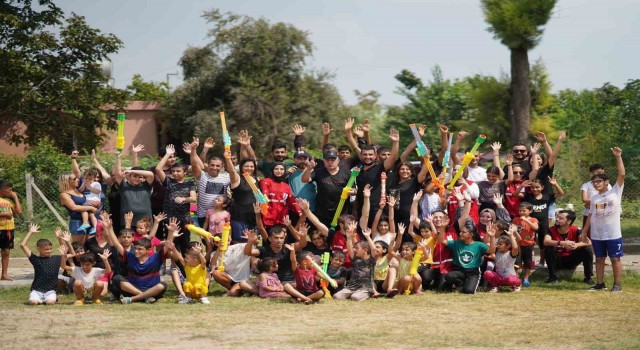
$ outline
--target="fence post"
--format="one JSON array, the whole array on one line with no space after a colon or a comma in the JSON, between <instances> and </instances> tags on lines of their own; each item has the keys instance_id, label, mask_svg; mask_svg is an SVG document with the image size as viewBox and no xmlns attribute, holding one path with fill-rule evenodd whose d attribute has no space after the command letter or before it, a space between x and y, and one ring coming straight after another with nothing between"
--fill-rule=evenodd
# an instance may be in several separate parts
<instances>
[{"instance_id":1,"label":"fence post","mask_svg":"<svg viewBox=\"0 0 640 350\"><path fill-rule=\"evenodd\" d=\"M31 174L29 173L25 173L26 200L27 209L26 216L28 221L31 221L33 217L33 205L32 184L33 180Z\"/></svg>"}]
</instances>

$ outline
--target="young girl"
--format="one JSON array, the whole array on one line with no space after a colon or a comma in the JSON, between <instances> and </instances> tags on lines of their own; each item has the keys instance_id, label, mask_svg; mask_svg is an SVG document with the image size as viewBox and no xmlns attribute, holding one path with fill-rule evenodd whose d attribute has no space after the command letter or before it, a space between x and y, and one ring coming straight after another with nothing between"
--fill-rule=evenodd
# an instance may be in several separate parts
<instances>
[{"instance_id":1,"label":"young girl","mask_svg":"<svg viewBox=\"0 0 640 350\"><path fill-rule=\"evenodd\" d=\"M488 270L484 272L484 277L487 282L492 288L489 292L493 293L497 293L500 286L511 286L514 292L519 292L521 287L521 282L515 270L515 262L519 253L519 249L515 238L516 226L513 224L507 232L507 236L500 236L497 240L496 246L495 271ZM491 229L496 230L496 225L491 225Z\"/></svg>"},{"instance_id":2,"label":"young girl","mask_svg":"<svg viewBox=\"0 0 640 350\"><path fill-rule=\"evenodd\" d=\"M303 251L296 254L294 245L286 244L284 246L290 250L290 255L291 267L294 272L294 275L296 284L295 289L313 301L317 301L324 296L324 291L317 286L316 278L321 278L321 276L312 264L308 258L312 258L313 254L307 251Z\"/></svg>"},{"instance_id":3,"label":"young girl","mask_svg":"<svg viewBox=\"0 0 640 350\"><path fill-rule=\"evenodd\" d=\"M390 286L387 290L387 297L391 298L400 292L410 289L413 294L424 294L421 290L422 280L420 274L411 275L409 271L416 251L419 246L413 242L406 242L402 243L397 239L393 249L389 251L389 255L395 258L399 261L397 269L397 277L395 277L396 284L396 288L392 285L393 270L391 270L388 277ZM422 256L421 260L425 260L429 258L430 254L428 252ZM399 227L399 233L403 233L405 229L404 225L400 224ZM401 245L400 254L395 253ZM424 249L426 247L421 246L420 249ZM424 240L423 244L427 242Z\"/></svg>"},{"instance_id":4,"label":"young girl","mask_svg":"<svg viewBox=\"0 0 640 350\"><path fill-rule=\"evenodd\" d=\"M156 237L156 233L158 232L160 222L166 219L168 217L162 212L155 216L154 217L154 221L152 226L150 218L146 216L140 219L135 225L135 230L133 236L133 241L136 242L142 238L148 238L151 242L152 248L149 252L149 256L154 255L156 248L163 242ZM125 225L125 229L130 229L132 224L133 216L133 212L129 212L124 215Z\"/></svg>"},{"instance_id":5,"label":"young girl","mask_svg":"<svg viewBox=\"0 0 640 350\"><path fill-rule=\"evenodd\" d=\"M374 229L373 234L373 241L384 241L388 246L391 244L392 236L395 236L394 207L396 202L395 197L389 195L388 200L379 202L379 208L375 216L371 227ZM371 187L368 183L363 190L363 199L364 197L362 213L360 220L360 227L368 227L369 212L370 204ZM384 209L387 204L389 205L389 217L383 216Z\"/></svg>"},{"instance_id":6,"label":"young girl","mask_svg":"<svg viewBox=\"0 0 640 350\"><path fill-rule=\"evenodd\" d=\"M319 261L320 256L326 252L331 253L331 250L326 241L326 237L321 234L317 229L311 231L310 237L311 241L311 245L304 248L314 254ZM339 252L342 253L344 257L344 252Z\"/></svg>"},{"instance_id":7,"label":"young girl","mask_svg":"<svg viewBox=\"0 0 640 350\"><path fill-rule=\"evenodd\" d=\"M232 199L226 195L222 195L215 199L213 204L213 208L207 210L206 217L203 227L204 230L208 230L212 235L221 235L225 222L230 222L230 214L228 210L232 204Z\"/></svg>"},{"instance_id":8,"label":"young girl","mask_svg":"<svg viewBox=\"0 0 640 350\"><path fill-rule=\"evenodd\" d=\"M278 270L278 263L276 259L272 257L266 257L259 262L257 267L260 274L258 277L258 281L256 285L259 291L259 296L263 298L295 298L299 301L302 301L308 304L312 302L309 298L297 291L294 287L289 284L282 285L276 273Z\"/></svg>"},{"instance_id":9,"label":"young girl","mask_svg":"<svg viewBox=\"0 0 640 350\"><path fill-rule=\"evenodd\" d=\"M389 246L386 242L378 240L374 242L371 238L371 229L363 227L362 232L367 241L373 248L371 253L372 257L376 259L376 263L374 271L374 283L375 287L374 294L375 298L389 289L389 280L388 278L390 266L397 266L398 262L389 252ZM395 233L391 238L391 242L395 245ZM392 284L396 281L391 281Z\"/></svg>"},{"instance_id":10,"label":"young girl","mask_svg":"<svg viewBox=\"0 0 640 350\"><path fill-rule=\"evenodd\" d=\"M449 272L445 275L445 279L448 284L461 288L461 292L465 294L475 294L478 285L480 280L480 268L483 259L483 255L487 253L492 254L495 252L495 229L488 230L487 234L489 238L490 245L488 246L484 243L473 240L478 234L474 223L470 220L463 222L459 219L457 230L459 230L459 240L445 239L444 233L440 231L438 237L441 244L449 249L453 254L453 271ZM458 193L454 193L458 199L464 201L462 217L466 217L471 207L471 198L467 191L464 191L461 198Z\"/></svg>"},{"instance_id":11,"label":"young girl","mask_svg":"<svg viewBox=\"0 0 640 350\"><path fill-rule=\"evenodd\" d=\"M101 202L102 188L101 183L95 180L99 177L99 170L92 168L85 171L82 184L78 189L85 194L86 199L84 205L90 206L92 202ZM78 231L84 231L90 228L89 235L95 234L97 225L97 219L95 213L84 211L81 212L82 220L82 225L78 227Z\"/></svg>"}]
</instances>

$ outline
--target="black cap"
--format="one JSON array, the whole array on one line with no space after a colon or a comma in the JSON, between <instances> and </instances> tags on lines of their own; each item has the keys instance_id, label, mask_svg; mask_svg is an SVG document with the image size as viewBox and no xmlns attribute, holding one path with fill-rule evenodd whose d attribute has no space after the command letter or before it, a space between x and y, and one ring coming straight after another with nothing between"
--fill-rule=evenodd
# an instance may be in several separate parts
<instances>
[{"instance_id":1,"label":"black cap","mask_svg":"<svg viewBox=\"0 0 640 350\"><path fill-rule=\"evenodd\" d=\"M311 158L311 157L306 151L302 150L295 151L294 158L300 157L302 156L307 158Z\"/></svg>"},{"instance_id":2,"label":"black cap","mask_svg":"<svg viewBox=\"0 0 640 350\"><path fill-rule=\"evenodd\" d=\"M324 159L331 158L338 158L338 155L336 151L332 150L327 150L329 151L325 151L323 155L324 157Z\"/></svg>"}]
</instances>

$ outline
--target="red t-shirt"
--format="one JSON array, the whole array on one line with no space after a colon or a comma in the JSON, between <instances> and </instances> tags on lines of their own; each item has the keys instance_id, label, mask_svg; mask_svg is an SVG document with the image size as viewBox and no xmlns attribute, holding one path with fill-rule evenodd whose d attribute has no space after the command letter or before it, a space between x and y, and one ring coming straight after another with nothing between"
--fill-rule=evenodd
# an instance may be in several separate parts
<instances>
[{"instance_id":1,"label":"red t-shirt","mask_svg":"<svg viewBox=\"0 0 640 350\"><path fill-rule=\"evenodd\" d=\"M519 246L531 246L535 245L535 235L536 231L527 223L523 221L520 217L516 217L513 221L513 224L518 226L518 229L520 236ZM534 223L538 223L537 219L529 216L528 221Z\"/></svg>"},{"instance_id":2,"label":"red t-shirt","mask_svg":"<svg viewBox=\"0 0 640 350\"><path fill-rule=\"evenodd\" d=\"M317 292L318 288L315 278L317 272L314 266L307 270L303 270L299 265L294 274L296 285L296 290L303 292Z\"/></svg>"},{"instance_id":3,"label":"red t-shirt","mask_svg":"<svg viewBox=\"0 0 640 350\"><path fill-rule=\"evenodd\" d=\"M350 252L348 252L347 245L347 237L340 231L336 231L333 237L330 247L332 252L341 252L345 253L346 257L344 264L345 268L351 268ZM356 235L356 240L359 241L359 239Z\"/></svg>"},{"instance_id":4,"label":"red t-shirt","mask_svg":"<svg viewBox=\"0 0 640 350\"><path fill-rule=\"evenodd\" d=\"M581 233L581 229L576 226L570 226L567 234L563 236L559 233L558 228L554 226L549 229L548 235L551 235L552 240L559 241L572 241L578 243L579 241L579 236ZM566 257L571 255L574 251L569 250L563 247L557 246L556 245L555 249L559 256Z\"/></svg>"}]
</instances>

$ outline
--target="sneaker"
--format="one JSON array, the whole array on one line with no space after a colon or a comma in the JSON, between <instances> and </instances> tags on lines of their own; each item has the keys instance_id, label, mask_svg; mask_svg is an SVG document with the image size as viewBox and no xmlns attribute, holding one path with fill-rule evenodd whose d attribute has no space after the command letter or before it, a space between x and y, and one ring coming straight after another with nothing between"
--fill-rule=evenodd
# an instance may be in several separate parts
<instances>
[{"instance_id":1,"label":"sneaker","mask_svg":"<svg viewBox=\"0 0 640 350\"><path fill-rule=\"evenodd\" d=\"M178 299L178 304L189 304L193 302L194 301L190 298L185 296L180 296Z\"/></svg>"},{"instance_id":2,"label":"sneaker","mask_svg":"<svg viewBox=\"0 0 640 350\"><path fill-rule=\"evenodd\" d=\"M535 266L535 268L545 268L545 263L541 262L538 262Z\"/></svg>"},{"instance_id":3,"label":"sneaker","mask_svg":"<svg viewBox=\"0 0 640 350\"><path fill-rule=\"evenodd\" d=\"M103 305L104 303L99 299L96 300L92 303L95 305Z\"/></svg>"},{"instance_id":4,"label":"sneaker","mask_svg":"<svg viewBox=\"0 0 640 350\"><path fill-rule=\"evenodd\" d=\"M604 283L600 284L596 284L588 289L588 291L603 291L607 290L607 289Z\"/></svg>"},{"instance_id":5,"label":"sneaker","mask_svg":"<svg viewBox=\"0 0 640 350\"><path fill-rule=\"evenodd\" d=\"M89 230L89 235L93 235L96 234L96 230L95 227L92 227L90 231Z\"/></svg>"},{"instance_id":6,"label":"sneaker","mask_svg":"<svg viewBox=\"0 0 640 350\"><path fill-rule=\"evenodd\" d=\"M202 297L201 296L200 301L203 304L208 304L206 305L210 304L210 302L208 298L206 297Z\"/></svg>"},{"instance_id":7,"label":"sneaker","mask_svg":"<svg viewBox=\"0 0 640 350\"><path fill-rule=\"evenodd\" d=\"M554 284L558 283L558 278L556 277L551 277L549 278L544 282L550 284Z\"/></svg>"},{"instance_id":8,"label":"sneaker","mask_svg":"<svg viewBox=\"0 0 640 350\"><path fill-rule=\"evenodd\" d=\"M583 280L583 281L585 284L594 285L595 283L591 277L585 277Z\"/></svg>"},{"instance_id":9,"label":"sneaker","mask_svg":"<svg viewBox=\"0 0 640 350\"><path fill-rule=\"evenodd\" d=\"M83 224L77 228L76 233L84 233L86 230L87 229L91 227L91 226L87 224Z\"/></svg>"},{"instance_id":10,"label":"sneaker","mask_svg":"<svg viewBox=\"0 0 640 350\"><path fill-rule=\"evenodd\" d=\"M493 293L498 293L499 290L498 287L494 287L488 292Z\"/></svg>"},{"instance_id":11,"label":"sneaker","mask_svg":"<svg viewBox=\"0 0 640 350\"><path fill-rule=\"evenodd\" d=\"M530 281L526 280L525 279L522 283L522 286L527 287L531 286L531 285Z\"/></svg>"},{"instance_id":12,"label":"sneaker","mask_svg":"<svg viewBox=\"0 0 640 350\"><path fill-rule=\"evenodd\" d=\"M514 286L512 289L513 292L520 292L521 290L521 286Z\"/></svg>"},{"instance_id":13,"label":"sneaker","mask_svg":"<svg viewBox=\"0 0 640 350\"><path fill-rule=\"evenodd\" d=\"M622 290L620 286L616 284L615 283L611 289L611 292L614 293L618 293L622 292Z\"/></svg>"},{"instance_id":14,"label":"sneaker","mask_svg":"<svg viewBox=\"0 0 640 350\"><path fill-rule=\"evenodd\" d=\"M76 306L80 306L84 305L84 300L77 300L72 304Z\"/></svg>"}]
</instances>

